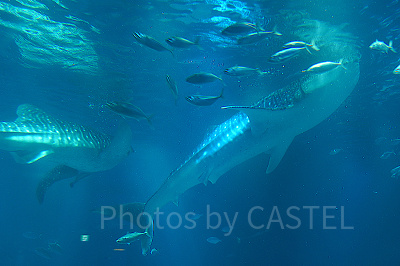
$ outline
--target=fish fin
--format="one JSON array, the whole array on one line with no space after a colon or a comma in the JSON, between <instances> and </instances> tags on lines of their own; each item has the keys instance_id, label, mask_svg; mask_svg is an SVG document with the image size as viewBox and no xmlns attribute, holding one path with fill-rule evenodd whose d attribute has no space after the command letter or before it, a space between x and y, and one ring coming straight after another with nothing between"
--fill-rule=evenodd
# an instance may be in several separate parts
<instances>
[{"instance_id":1,"label":"fish fin","mask_svg":"<svg viewBox=\"0 0 400 266\"><path fill-rule=\"evenodd\" d=\"M293 140L293 138L292 138L285 141L281 144L277 146L276 146L270 150L271 155L269 161L268 168L267 166L266 174L268 174L274 171L276 167L277 167L285 154L288 148Z\"/></svg>"},{"instance_id":2,"label":"fish fin","mask_svg":"<svg viewBox=\"0 0 400 266\"><path fill-rule=\"evenodd\" d=\"M344 61L342 57L339 61L340 66L344 69L347 70L347 68L343 65L343 61Z\"/></svg>"},{"instance_id":3,"label":"fish fin","mask_svg":"<svg viewBox=\"0 0 400 266\"><path fill-rule=\"evenodd\" d=\"M306 45L305 48L309 54L312 54L308 47Z\"/></svg>"},{"instance_id":4,"label":"fish fin","mask_svg":"<svg viewBox=\"0 0 400 266\"><path fill-rule=\"evenodd\" d=\"M316 51L320 51L320 48L317 47L315 43L315 42L314 38L311 42L311 48L312 48Z\"/></svg>"},{"instance_id":5,"label":"fish fin","mask_svg":"<svg viewBox=\"0 0 400 266\"><path fill-rule=\"evenodd\" d=\"M89 176L90 174L91 173L87 173L81 172L83 173L79 173L78 176L77 174L73 182L70 183L70 187L73 188L76 183L81 180Z\"/></svg>"},{"instance_id":6,"label":"fish fin","mask_svg":"<svg viewBox=\"0 0 400 266\"><path fill-rule=\"evenodd\" d=\"M36 194L38 200L41 205L43 203L45 194L48 188L53 184L58 181L65 179L70 178L78 174L80 172L79 171L73 168L63 165L59 165L54 168L43 177L40 181L37 187Z\"/></svg>"},{"instance_id":7,"label":"fish fin","mask_svg":"<svg viewBox=\"0 0 400 266\"><path fill-rule=\"evenodd\" d=\"M140 238L141 243L142 255L145 256L147 255L150 250L150 248L152 243L154 232L154 226L152 217L149 217L150 220L148 221L149 227L146 228L145 233L141 239Z\"/></svg>"},{"instance_id":8,"label":"fish fin","mask_svg":"<svg viewBox=\"0 0 400 266\"><path fill-rule=\"evenodd\" d=\"M218 98L223 98L224 88L225 87L222 87L220 95L219 94Z\"/></svg>"},{"instance_id":9,"label":"fish fin","mask_svg":"<svg viewBox=\"0 0 400 266\"><path fill-rule=\"evenodd\" d=\"M390 41L389 44L389 48L392 52L397 53L397 52L393 47L393 41Z\"/></svg>"},{"instance_id":10,"label":"fish fin","mask_svg":"<svg viewBox=\"0 0 400 266\"><path fill-rule=\"evenodd\" d=\"M51 154L55 152L51 149L48 150L43 150L30 152L22 151L18 151L12 152L12 154L16 162L20 163L29 164L33 163L45 157L46 156Z\"/></svg>"},{"instance_id":11,"label":"fish fin","mask_svg":"<svg viewBox=\"0 0 400 266\"><path fill-rule=\"evenodd\" d=\"M282 36L283 34L278 31L277 30L277 25L275 25L272 31L273 34L277 36Z\"/></svg>"}]
</instances>

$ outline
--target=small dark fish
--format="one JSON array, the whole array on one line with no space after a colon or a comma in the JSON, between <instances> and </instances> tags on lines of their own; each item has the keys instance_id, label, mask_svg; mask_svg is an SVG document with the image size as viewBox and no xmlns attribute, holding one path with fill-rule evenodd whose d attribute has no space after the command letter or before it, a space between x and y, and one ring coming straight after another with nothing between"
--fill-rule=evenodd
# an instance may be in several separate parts
<instances>
[{"instance_id":1,"label":"small dark fish","mask_svg":"<svg viewBox=\"0 0 400 266\"><path fill-rule=\"evenodd\" d=\"M283 35L279 33L274 31L269 32L267 31L259 31L261 32L257 32L246 35L239 38L238 37L237 44L239 45L243 45L256 43L263 40L272 34L275 35L279 36Z\"/></svg>"},{"instance_id":2,"label":"small dark fish","mask_svg":"<svg viewBox=\"0 0 400 266\"><path fill-rule=\"evenodd\" d=\"M145 119L151 124L152 124L149 116L148 116L138 107L129 103L121 102L108 102L110 103L106 103L106 106L112 110L114 112L124 117L128 117L133 118L139 121L141 119Z\"/></svg>"},{"instance_id":3,"label":"small dark fish","mask_svg":"<svg viewBox=\"0 0 400 266\"><path fill-rule=\"evenodd\" d=\"M173 52L162 45L162 44L152 37L149 36L138 32L134 32L133 35L136 40L137 41L141 44L142 44L154 50L159 51L167 51L171 53L173 56Z\"/></svg>"},{"instance_id":4,"label":"small dark fish","mask_svg":"<svg viewBox=\"0 0 400 266\"><path fill-rule=\"evenodd\" d=\"M222 88L221 93L219 96L212 96L194 95L185 97L185 99L190 103L199 106L209 106L216 102L218 99L223 97L223 90Z\"/></svg>"},{"instance_id":5,"label":"small dark fish","mask_svg":"<svg viewBox=\"0 0 400 266\"><path fill-rule=\"evenodd\" d=\"M257 28L254 24L246 22L240 22L229 26L223 30L222 30L221 34L225 36L231 36L245 34L252 32L257 30Z\"/></svg>"},{"instance_id":6,"label":"small dark fish","mask_svg":"<svg viewBox=\"0 0 400 266\"><path fill-rule=\"evenodd\" d=\"M216 81L217 80L223 81L222 80L222 79L215 75L211 73L201 72L202 73L197 73L190 76L186 78L186 81L193 84L202 84Z\"/></svg>"},{"instance_id":7,"label":"small dark fish","mask_svg":"<svg viewBox=\"0 0 400 266\"><path fill-rule=\"evenodd\" d=\"M200 38L198 36L194 42L191 41L181 37L172 37L165 40L170 46L177 48L190 48L190 47L198 45L199 41Z\"/></svg>"},{"instance_id":8,"label":"small dark fish","mask_svg":"<svg viewBox=\"0 0 400 266\"><path fill-rule=\"evenodd\" d=\"M271 56L271 57L268 61L272 63L278 63L285 62L299 55L303 50L308 50L304 47L300 47L302 48L290 48L279 51Z\"/></svg>"},{"instance_id":9,"label":"small dark fish","mask_svg":"<svg viewBox=\"0 0 400 266\"><path fill-rule=\"evenodd\" d=\"M168 75L166 75L166 80L173 95L175 100L175 105L177 104L178 96L178 89L175 81Z\"/></svg>"}]
</instances>

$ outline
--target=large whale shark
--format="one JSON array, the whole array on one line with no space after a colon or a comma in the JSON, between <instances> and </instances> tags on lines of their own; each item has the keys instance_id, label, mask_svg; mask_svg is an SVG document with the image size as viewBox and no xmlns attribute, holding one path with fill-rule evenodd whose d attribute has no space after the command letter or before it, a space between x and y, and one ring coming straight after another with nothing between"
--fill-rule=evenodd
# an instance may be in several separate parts
<instances>
[{"instance_id":1,"label":"large whale shark","mask_svg":"<svg viewBox=\"0 0 400 266\"><path fill-rule=\"evenodd\" d=\"M187 160L167 177L156 192L150 197L146 203L141 205L137 203L149 217L146 237L141 238L142 254L146 255L150 249L153 237L153 223L154 213L169 202L177 203L179 195L197 184L210 182L214 183L223 175L236 166L262 153L270 154L270 159L266 166L266 172L270 173L276 168L295 137L317 125L333 113L351 93L358 81L359 75L359 55L354 37L344 32L339 28L326 25L317 21L305 20L303 24L294 25L293 35L300 40L309 41L315 40L321 48L319 52L314 54L310 62L301 62L311 65L317 62L344 60L345 68L340 67L323 73L307 74L265 96L255 104L247 106L227 106L222 109L234 109L237 113L208 134L203 141Z\"/></svg>"},{"instance_id":2,"label":"large whale shark","mask_svg":"<svg viewBox=\"0 0 400 266\"><path fill-rule=\"evenodd\" d=\"M57 164L57 166L47 174L39 183L37 190L37 196L40 203L42 203L47 189L55 182L67 178L76 176L77 180L81 179L90 173L108 170L114 167L123 159L127 157L132 150L131 145L132 134L130 129L127 125L122 124L114 137L95 131L86 127L54 118L37 107L27 104L22 104L17 109L18 118L13 122L0 122L0 149L11 152L14 158L17 162L30 164L40 160L48 160Z\"/></svg>"}]
</instances>

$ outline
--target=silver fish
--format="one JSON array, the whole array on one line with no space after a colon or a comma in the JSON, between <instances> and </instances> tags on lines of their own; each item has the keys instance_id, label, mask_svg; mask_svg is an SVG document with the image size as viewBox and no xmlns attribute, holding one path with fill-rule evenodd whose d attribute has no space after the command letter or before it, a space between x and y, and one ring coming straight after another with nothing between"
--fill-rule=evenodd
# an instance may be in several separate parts
<instances>
[{"instance_id":1,"label":"silver fish","mask_svg":"<svg viewBox=\"0 0 400 266\"><path fill-rule=\"evenodd\" d=\"M165 40L167 44L168 44L173 47L178 48L189 48L193 46L198 46L200 38L198 36L194 42L191 41L181 37L172 37Z\"/></svg>"},{"instance_id":2,"label":"silver fish","mask_svg":"<svg viewBox=\"0 0 400 266\"><path fill-rule=\"evenodd\" d=\"M368 47L371 49L379 51L383 53L388 53L389 49L390 50L395 53L398 53L394 50L393 46L393 42L391 40L389 43L389 45L388 45L381 41L378 41L377 39Z\"/></svg>"},{"instance_id":3,"label":"silver fish","mask_svg":"<svg viewBox=\"0 0 400 266\"><path fill-rule=\"evenodd\" d=\"M209 106L216 102L218 99L223 97L223 88L219 96L212 96L194 95L185 97L185 99L190 103L199 106Z\"/></svg>"},{"instance_id":4,"label":"silver fish","mask_svg":"<svg viewBox=\"0 0 400 266\"><path fill-rule=\"evenodd\" d=\"M247 67L239 66L235 66L224 70L224 72L226 75L239 77L244 76L248 76L257 74L258 75L263 75L268 74L268 72L264 72L258 69L251 68Z\"/></svg>"},{"instance_id":5,"label":"silver fish","mask_svg":"<svg viewBox=\"0 0 400 266\"><path fill-rule=\"evenodd\" d=\"M269 60L268 61L272 63L278 63L285 62L297 56L304 50L306 50L306 48L305 47L302 47L298 48L290 48L279 51L271 56Z\"/></svg>"},{"instance_id":6,"label":"silver fish","mask_svg":"<svg viewBox=\"0 0 400 266\"><path fill-rule=\"evenodd\" d=\"M315 49L313 50L318 51L321 50L315 45L315 41L313 40L310 44L303 41L292 41L287 43L283 45L283 48L300 48L302 47Z\"/></svg>"},{"instance_id":7,"label":"silver fish","mask_svg":"<svg viewBox=\"0 0 400 266\"><path fill-rule=\"evenodd\" d=\"M135 232L133 233L129 233L117 239L116 242L119 244L130 244L135 241L140 240L143 238L149 237L148 233L147 232L137 233L139 232Z\"/></svg>"},{"instance_id":8,"label":"silver fish","mask_svg":"<svg viewBox=\"0 0 400 266\"><path fill-rule=\"evenodd\" d=\"M166 80L168 84L172 94L173 94L175 101L175 105L177 105L178 95L178 90L175 80L173 79L168 75L166 75Z\"/></svg>"},{"instance_id":9,"label":"silver fish","mask_svg":"<svg viewBox=\"0 0 400 266\"><path fill-rule=\"evenodd\" d=\"M141 33L139 32L135 32L132 34L135 39L136 39L137 42L150 48L157 51L167 51L171 53L174 56L173 52L167 48L162 45L162 44L152 37L149 36Z\"/></svg>"},{"instance_id":10,"label":"silver fish","mask_svg":"<svg viewBox=\"0 0 400 266\"><path fill-rule=\"evenodd\" d=\"M332 70L340 66L344 69L346 70L346 68L342 65L343 59L342 59L338 62L330 62L330 61L318 63L311 66L307 69L302 71L303 72L322 73Z\"/></svg>"},{"instance_id":11,"label":"silver fish","mask_svg":"<svg viewBox=\"0 0 400 266\"><path fill-rule=\"evenodd\" d=\"M148 124L152 124L151 120L151 116L147 116L140 108L132 104L123 102L107 102L109 103L104 104L114 112L124 117L134 118L135 119L139 121L141 119L145 119L150 123Z\"/></svg>"},{"instance_id":12,"label":"silver fish","mask_svg":"<svg viewBox=\"0 0 400 266\"><path fill-rule=\"evenodd\" d=\"M273 35L279 36L283 35L278 32L272 31L259 31L261 32L257 32L246 35L239 38L238 37L237 44L240 45L251 44L256 43L263 40L272 34Z\"/></svg>"},{"instance_id":13,"label":"silver fish","mask_svg":"<svg viewBox=\"0 0 400 266\"><path fill-rule=\"evenodd\" d=\"M219 77L211 73L201 72L200 73L196 73L186 78L186 82L194 84L201 84L213 82L217 80L218 80L222 81L223 80Z\"/></svg>"},{"instance_id":14,"label":"silver fish","mask_svg":"<svg viewBox=\"0 0 400 266\"><path fill-rule=\"evenodd\" d=\"M252 32L257 30L257 29L256 25L248 22L238 22L240 23L236 23L229 26L223 30L222 30L221 34L225 36L231 36L245 34Z\"/></svg>"}]
</instances>

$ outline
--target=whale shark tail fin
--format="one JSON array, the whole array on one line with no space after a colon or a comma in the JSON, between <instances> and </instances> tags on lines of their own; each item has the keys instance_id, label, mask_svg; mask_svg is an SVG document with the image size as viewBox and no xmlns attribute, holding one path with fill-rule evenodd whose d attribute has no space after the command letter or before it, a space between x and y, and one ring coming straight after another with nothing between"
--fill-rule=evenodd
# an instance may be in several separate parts
<instances>
[{"instance_id":1,"label":"whale shark tail fin","mask_svg":"<svg viewBox=\"0 0 400 266\"><path fill-rule=\"evenodd\" d=\"M41 204L43 203L45 194L48 188L53 184L58 181L76 176L79 174L79 171L73 168L63 165L58 165L45 175L40 181L37 187L36 193L39 203Z\"/></svg>"}]
</instances>

